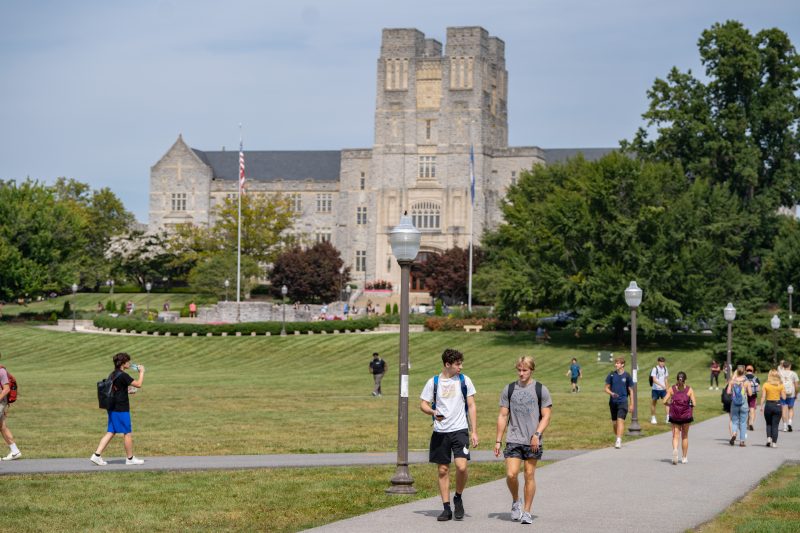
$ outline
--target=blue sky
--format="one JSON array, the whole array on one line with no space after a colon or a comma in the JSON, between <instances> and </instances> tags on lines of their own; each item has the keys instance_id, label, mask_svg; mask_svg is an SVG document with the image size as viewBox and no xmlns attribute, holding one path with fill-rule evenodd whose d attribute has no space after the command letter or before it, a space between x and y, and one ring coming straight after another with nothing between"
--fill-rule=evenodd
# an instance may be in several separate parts
<instances>
[{"instance_id":1,"label":"blue sky","mask_svg":"<svg viewBox=\"0 0 800 533\"><path fill-rule=\"evenodd\" d=\"M646 92L656 77L663 77L672 66L701 73L696 44L702 30L730 18L743 22L753 33L772 26L786 31L795 46L800 46L800 3L795 0L604 0L410 0L383 3L374 0L310 1L201 0L79 1L9 1L0 2L0 180L34 178L49 182L62 175L89 183L93 188L110 187L142 223L147 221L149 171L181 132L192 147L209 150L238 148L239 122L243 123L246 150L297 150L372 147L375 77L382 27L413 27L444 43L447 26L482 26L505 42L509 81L509 144L549 148L616 146L620 139L632 137L647 106Z\"/></svg>"}]
</instances>

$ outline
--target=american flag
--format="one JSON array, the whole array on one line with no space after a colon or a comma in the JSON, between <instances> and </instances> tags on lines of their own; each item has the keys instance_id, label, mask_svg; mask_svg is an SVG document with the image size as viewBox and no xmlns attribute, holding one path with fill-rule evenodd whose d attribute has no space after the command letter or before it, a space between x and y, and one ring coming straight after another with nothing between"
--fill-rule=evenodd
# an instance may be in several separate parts
<instances>
[{"instance_id":1,"label":"american flag","mask_svg":"<svg viewBox=\"0 0 800 533\"><path fill-rule=\"evenodd\" d=\"M471 201L473 208L475 201L475 171L474 150L471 144L470 151L470 185Z\"/></svg>"},{"instance_id":2,"label":"american flag","mask_svg":"<svg viewBox=\"0 0 800 533\"><path fill-rule=\"evenodd\" d=\"M243 145L240 140L239 165L239 190L240 194L245 192L245 184L246 180L245 171L245 163L243 149Z\"/></svg>"}]
</instances>

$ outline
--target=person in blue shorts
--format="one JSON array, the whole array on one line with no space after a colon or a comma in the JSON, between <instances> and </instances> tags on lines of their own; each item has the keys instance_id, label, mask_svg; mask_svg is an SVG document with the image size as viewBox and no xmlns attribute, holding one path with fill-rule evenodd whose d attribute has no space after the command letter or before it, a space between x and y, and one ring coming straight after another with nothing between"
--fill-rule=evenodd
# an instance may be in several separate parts
<instances>
[{"instance_id":1,"label":"person in blue shorts","mask_svg":"<svg viewBox=\"0 0 800 533\"><path fill-rule=\"evenodd\" d=\"M130 414L129 387L142 388L145 367L138 364L138 379L134 380L125 370L131 367L130 356L126 353L116 353L113 360L115 370L110 376L113 380L113 395L108 411L107 433L101 439L95 452L90 458L91 462L99 466L104 466L108 463L100 456L112 439L117 434L123 434L126 456L126 465L142 465L144 461L135 457L133 451L132 427Z\"/></svg>"},{"instance_id":2,"label":"person in blue shorts","mask_svg":"<svg viewBox=\"0 0 800 533\"><path fill-rule=\"evenodd\" d=\"M582 378L582 373L580 365L578 363L576 358L572 358L571 363L569 369L566 374L570 379L572 389L571 392L576 394L580 389L578 383L579 378Z\"/></svg>"},{"instance_id":3,"label":"person in blue shorts","mask_svg":"<svg viewBox=\"0 0 800 533\"><path fill-rule=\"evenodd\" d=\"M625 419L629 410L633 410L632 376L625 371L625 358L619 357L614 360L615 370L606 377L605 391L609 396L609 405L613 430L616 437L615 448L621 448Z\"/></svg>"},{"instance_id":4,"label":"person in blue shorts","mask_svg":"<svg viewBox=\"0 0 800 533\"><path fill-rule=\"evenodd\" d=\"M650 377L651 389L651 424L657 424L656 413L656 405L659 400L663 400L667 394L669 387L669 373L665 363L665 359L663 356L657 358L657 365L651 371ZM667 406L665 422L669 423L669 410Z\"/></svg>"}]
</instances>

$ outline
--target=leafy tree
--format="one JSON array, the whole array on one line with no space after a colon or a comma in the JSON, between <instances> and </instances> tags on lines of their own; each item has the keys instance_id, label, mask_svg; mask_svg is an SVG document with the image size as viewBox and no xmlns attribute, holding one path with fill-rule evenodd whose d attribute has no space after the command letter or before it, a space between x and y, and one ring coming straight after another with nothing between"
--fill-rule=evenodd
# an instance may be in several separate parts
<instances>
[{"instance_id":1,"label":"leafy tree","mask_svg":"<svg viewBox=\"0 0 800 533\"><path fill-rule=\"evenodd\" d=\"M295 246L279 255L276 259L269 275L272 288L272 293L277 299L281 297L281 287L286 284L288 291L289 300L313 303L324 303L338 300L342 281L346 283L350 278L350 267L344 267L344 273L340 275L340 270L344 265L339 251L328 242L320 242L307 249Z\"/></svg>"},{"instance_id":2,"label":"leafy tree","mask_svg":"<svg viewBox=\"0 0 800 533\"><path fill-rule=\"evenodd\" d=\"M117 236L111 239L105 253L105 257L112 265L113 270L143 287L147 281L158 280L168 275L172 280L176 277L171 267L177 260L175 250L170 245L170 238L165 232L153 233L147 233L139 231L134 231L129 234Z\"/></svg>"},{"instance_id":3,"label":"leafy tree","mask_svg":"<svg viewBox=\"0 0 800 533\"><path fill-rule=\"evenodd\" d=\"M772 249L768 254L764 263L763 274L773 302L785 302L787 298L787 287L792 283L800 296L800 287L797 273L800 272L800 221L792 217L780 217L778 232L774 239ZM800 304L800 299L796 300Z\"/></svg>"},{"instance_id":4,"label":"leafy tree","mask_svg":"<svg viewBox=\"0 0 800 533\"><path fill-rule=\"evenodd\" d=\"M441 254L431 256L421 267L425 277L426 287L432 297L437 298L444 296L453 301L459 302L466 301L468 297L469 249L456 246L445 251ZM483 258L483 253L480 247L473 246L473 271L477 270Z\"/></svg>"},{"instance_id":5,"label":"leafy tree","mask_svg":"<svg viewBox=\"0 0 800 533\"><path fill-rule=\"evenodd\" d=\"M236 300L237 255L227 252L221 252L216 254L208 254L201 258L189 274L188 279L190 285L195 291L210 294L214 294L219 298L224 297L226 293L224 282L225 278L231 280L231 288L227 294L232 300ZM248 293L259 273L259 267L252 257L243 256L241 263L242 284L241 289L243 294Z\"/></svg>"}]
</instances>

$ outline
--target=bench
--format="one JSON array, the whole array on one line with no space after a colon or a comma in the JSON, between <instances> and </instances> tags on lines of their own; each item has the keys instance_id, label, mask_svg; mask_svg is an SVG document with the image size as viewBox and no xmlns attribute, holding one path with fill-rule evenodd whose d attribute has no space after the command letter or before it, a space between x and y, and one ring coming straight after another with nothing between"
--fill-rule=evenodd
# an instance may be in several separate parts
<instances>
[{"instance_id":1,"label":"bench","mask_svg":"<svg viewBox=\"0 0 800 533\"><path fill-rule=\"evenodd\" d=\"M481 331L483 326L481 325L464 325L463 327L466 333L467 332L479 332Z\"/></svg>"}]
</instances>

